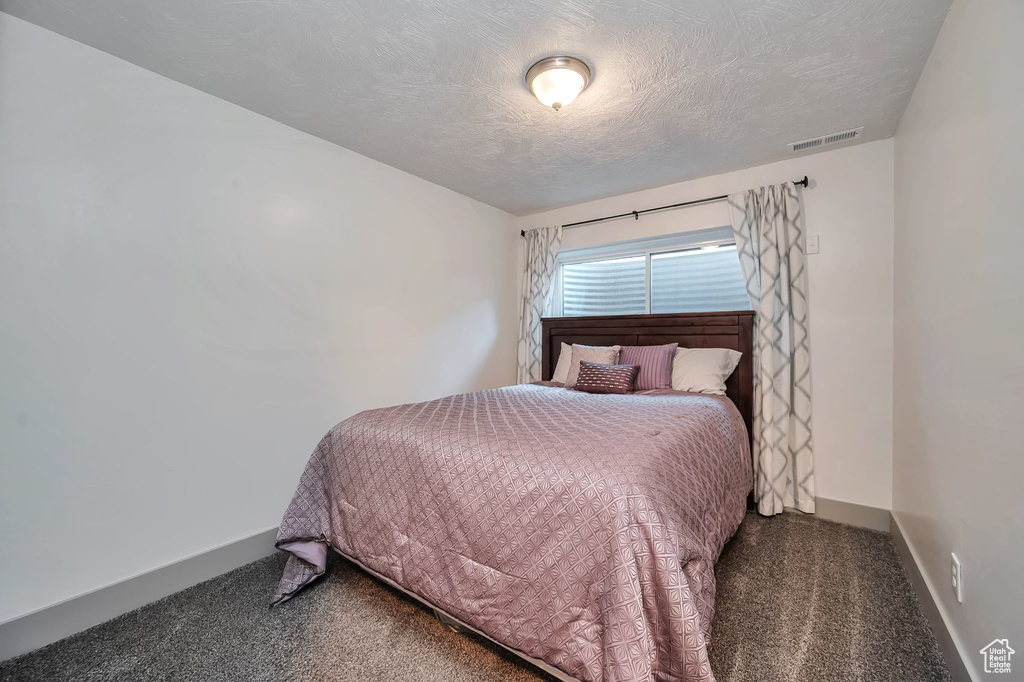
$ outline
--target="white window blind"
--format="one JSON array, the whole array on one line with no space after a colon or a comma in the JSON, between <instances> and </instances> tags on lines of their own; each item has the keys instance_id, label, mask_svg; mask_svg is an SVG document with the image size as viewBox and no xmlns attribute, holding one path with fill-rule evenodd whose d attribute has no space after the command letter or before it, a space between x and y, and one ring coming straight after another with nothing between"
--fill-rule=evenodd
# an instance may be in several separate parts
<instances>
[{"instance_id":1,"label":"white window blind","mask_svg":"<svg viewBox=\"0 0 1024 682\"><path fill-rule=\"evenodd\" d=\"M646 311L646 260L644 255L624 258L575 263L562 266L562 314L567 316L642 314Z\"/></svg>"},{"instance_id":2,"label":"white window blind","mask_svg":"<svg viewBox=\"0 0 1024 682\"><path fill-rule=\"evenodd\" d=\"M651 254L651 300L650 313L658 313L728 311L749 309L749 300L735 245L702 248Z\"/></svg>"},{"instance_id":3,"label":"white window blind","mask_svg":"<svg viewBox=\"0 0 1024 682\"><path fill-rule=\"evenodd\" d=\"M750 306L730 226L654 239L563 250L559 255L559 271L555 281L553 311L554 315L573 316L747 310Z\"/></svg>"}]
</instances>

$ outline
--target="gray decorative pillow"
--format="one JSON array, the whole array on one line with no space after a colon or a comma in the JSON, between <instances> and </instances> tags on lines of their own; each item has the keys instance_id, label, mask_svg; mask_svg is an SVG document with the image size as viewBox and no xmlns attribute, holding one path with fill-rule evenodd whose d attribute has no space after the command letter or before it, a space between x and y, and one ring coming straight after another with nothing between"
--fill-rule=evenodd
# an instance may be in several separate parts
<instances>
[{"instance_id":1,"label":"gray decorative pillow","mask_svg":"<svg viewBox=\"0 0 1024 682\"><path fill-rule=\"evenodd\" d=\"M627 394L632 392L636 378L640 369L639 365L603 365L582 361L580 365L580 370L575 390L593 393L616 394Z\"/></svg>"},{"instance_id":2,"label":"gray decorative pillow","mask_svg":"<svg viewBox=\"0 0 1024 682\"><path fill-rule=\"evenodd\" d=\"M565 384L565 388L575 388L580 370L580 362L585 361L605 365L617 365L621 345L609 346L591 346L576 344L572 344L572 353L569 373Z\"/></svg>"}]
</instances>

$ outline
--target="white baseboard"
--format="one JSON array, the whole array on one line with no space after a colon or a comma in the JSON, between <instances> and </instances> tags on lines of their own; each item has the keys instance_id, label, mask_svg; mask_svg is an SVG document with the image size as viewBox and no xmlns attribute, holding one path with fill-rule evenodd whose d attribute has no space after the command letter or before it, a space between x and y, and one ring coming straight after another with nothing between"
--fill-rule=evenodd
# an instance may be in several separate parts
<instances>
[{"instance_id":1,"label":"white baseboard","mask_svg":"<svg viewBox=\"0 0 1024 682\"><path fill-rule=\"evenodd\" d=\"M39 648L187 588L274 553L277 527L241 539L38 610L22 616L0 623L0 662Z\"/></svg>"},{"instance_id":2,"label":"white baseboard","mask_svg":"<svg viewBox=\"0 0 1024 682\"><path fill-rule=\"evenodd\" d=\"M890 532L890 510L878 508L848 502L817 497L815 501L816 509L815 513L818 517L823 519L886 532Z\"/></svg>"},{"instance_id":3,"label":"white baseboard","mask_svg":"<svg viewBox=\"0 0 1024 682\"><path fill-rule=\"evenodd\" d=\"M916 552L904 534L897 517L894 513L890 513L890 530L893 542L904 563L910 581L938 643L952 678L953 682L972 682L972 677L968 663L968 654L957 640L949 626L940 601L935 598L933 588L921 568Z\"/></svg>"}]
</instances>

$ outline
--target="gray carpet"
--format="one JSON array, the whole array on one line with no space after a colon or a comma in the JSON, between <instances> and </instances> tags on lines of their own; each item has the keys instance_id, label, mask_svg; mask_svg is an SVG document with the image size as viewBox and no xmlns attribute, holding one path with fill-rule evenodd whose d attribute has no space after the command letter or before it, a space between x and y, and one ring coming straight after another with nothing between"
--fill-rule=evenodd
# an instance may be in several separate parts
<instances>
[{"instance_id":1,"label":"gray carpet","mask_svg":"<svg viewBox=\"0 0 1024 682\"><path fill-rule=\"evenodd\" d=\"M233 680L424 680L540 680L549 679L481 639L453 633L437 622L426 609L339 559L333 560L329 576L289 603L271 610L266 607L283 565L283 557L275 556L249 565L0 666L0 680ZM796 682L809 681L908 682L949 680L935 641L888 535L793 514L767 519L750 514L724 552L716 570L719 586L711 656L719 682Z\"/></svg>"}]
</instances>

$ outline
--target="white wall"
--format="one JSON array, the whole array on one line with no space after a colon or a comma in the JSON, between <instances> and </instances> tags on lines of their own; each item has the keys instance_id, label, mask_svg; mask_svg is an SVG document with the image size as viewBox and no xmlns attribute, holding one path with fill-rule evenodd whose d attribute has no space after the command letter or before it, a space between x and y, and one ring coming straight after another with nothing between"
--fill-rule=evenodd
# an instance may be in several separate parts
<instances>
[{"instance_id":1,"label":"white wall","mask_svg":"<svg viewBox=\"0 0 1024 682\"><path fill-rule=\"evenodd\" d=\"M818 496L886 509L891 505L892 413L893 141L889 139L601 200L518 218L520 229L569 222L706 197L809 176L813 183L804 193L807 231L820 237L820 254L809 256L814 438ZM564 232L563 246L568 248L730 224L726 203L718 203L570 229Z\"/></svg>"},{"instance_id":2,"label":"white wall","mask_svg":"<svg viewBox=\"0 0 1024 682\"><path fill-rule=\"evenodd\" d=\"M955 1L896 135L895 366L894 512L975 678L982 679L980 649L996 638L1008 637L1017 652L1024 652L1024 510L1020 490L1024 475L1024 268L1024 228L1020 197L1024 182L1024 146L1019 128L1024 119L1024 90L1019 69L1024 62L1024 4L1018 0ZM949 581L950 553L956 551L963 563L965 602L956 603ZM1024 653L1018 653L1011 664L1024 670Z\"/></svg>"},{"instance_id":3,"label":"white wall","mask_svg":"<svg viewBox=\"0 0 1024 682\"><path fill-rule=\"evenodd\" d=\"M359 410L509 383L514 381L518 234L507 214L0 13L0 554L0 621L277 525L309 454L327 428Z\"/></svg>"}]
</instances>

